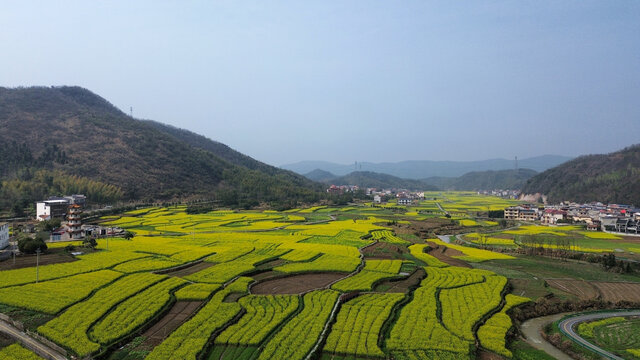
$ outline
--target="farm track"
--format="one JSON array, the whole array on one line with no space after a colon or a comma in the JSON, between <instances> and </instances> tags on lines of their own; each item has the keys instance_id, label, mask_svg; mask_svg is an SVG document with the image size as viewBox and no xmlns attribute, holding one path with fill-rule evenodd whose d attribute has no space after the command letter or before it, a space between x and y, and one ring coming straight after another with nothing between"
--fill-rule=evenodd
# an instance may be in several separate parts
<instances>
[{"instance_id":1,"label":"farm track","mask_svg":"<svg viewBox=\"0 0 640 360\"><path fill-rule=\"evenodd\" d=\"M170 334L176 329L198 309L203 302L197 301L177 301L166 315L150 328L142 335L146 340L137 348L142 348L147 349L152 348L158 345Z\"/></svg>"},{"instance_id":2,"label":"farm track","mask_svg":"<svg viewBox=\"0 0 640 360\"><path fill-rule=\"evenodd\" d=\"M4 333L17 340L24 345L39 355L46 359L55 360L67 360L67 358L53 349L22 332L13 326L1 320L0 321L0 332Z\"/></svg>"}]
</instances>

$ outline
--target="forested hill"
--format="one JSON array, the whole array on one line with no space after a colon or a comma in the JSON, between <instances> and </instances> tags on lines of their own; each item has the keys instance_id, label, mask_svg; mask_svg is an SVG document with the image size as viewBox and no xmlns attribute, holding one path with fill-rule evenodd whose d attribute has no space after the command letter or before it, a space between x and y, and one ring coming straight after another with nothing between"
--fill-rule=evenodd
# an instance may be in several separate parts
<instances>
[{"instance_id":1,"label":"forested hill","mask_svg":"<svg viewBox=\"0 0 640 360\"><path fill-rule=\"evenodd\" d=\"M101 187L111 190L105 201L117 199L168 199L194 197L218 199L228 205L255 205L261 202L279 204L294 201L316 201L320 195L321 186L299 175L267 165L236 152L224 145L186 131L131 118L100 97L85 89L77 87L34 87L12 89L0 88L0 175L3 185L0 189L1 207L19 200L26 206L37 197L63 192L60 177L67 179L64 183L72 182L71 176L90 181L94 193ZM21 189L46 187L33 196Z\"/></svg>"},{"instance_id":2,"label":"forested hill","mask_svg":"<svg viewBox=\"0 0 640 360\"><path fill-rule=\"evenodd\" d=\"M640 144L638 144L610 154L582 156L541 173L530 179L522 189L523 194L543 194L548 196L548 201L555 202L567 200L579 202L599 201L605 203L616 203L640 205Z\"/></svg>"},{"instance_id":3,"label":"forested hill","mask_svg":"<svg viewBox=\"0 0 640 360\"><path fill-rule=\"evenodd\" d=\"M510 170L495 170L470 172L458 177L453 178L447 177L433 177L424 179L425 182L432 184L444 190L481 190L504 189L519 189L525 184L527 180L537 174L536 170L526 169L512 169Z\"/></svg>"}]
</instances>

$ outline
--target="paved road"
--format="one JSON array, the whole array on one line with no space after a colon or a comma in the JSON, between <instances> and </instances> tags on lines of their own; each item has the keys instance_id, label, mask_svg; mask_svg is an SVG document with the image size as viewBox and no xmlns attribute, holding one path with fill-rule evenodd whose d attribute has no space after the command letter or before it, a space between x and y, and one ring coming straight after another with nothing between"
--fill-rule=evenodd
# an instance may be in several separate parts
<instances>
[{"instance_id":1,"label":"paved road","mask_svg":"<svg viewBox=\"0 0 640 360\"><path fill-rule=\"evenodd\" d=\"M535 348L545 352L556 359L563 360L572 360L572 358L545 340L540 333L543 327L548 324L558 320L569 314L570 313L564 313L536 318L525 321L521 326L521 330L525 336L525 341Z\"/></svg>"},{"instance_id":2,"label":"paved road","mask_svg":"<svg viewBox=\"0 0 640 360\"><path fill-rule=\"evenodd\" d=\"M604 312L582 315L568 318L563 320L558 324L561 331L575 342L592 351L606 358L616 360L624 360L623 358L609 352L589 342L577 334L574 330L578 324L582 322L602 319L611 317L628 316L640 316L640 310L636 310L632 311L624 311Z\"/></svg>"},{"instance_id":3,"label":"paved road","mask_svg":"<svg viewBox=\"0 0 640 360\"><path fill-rule=\"evenodd\" d=\"M39 355L47 359L58 360L67 360L67 358L61 355L61 354L45 345L32 338L23 332L19 331L18 329L11 325L1 320L0 321L0 332L4 333L14 338L23 344L27 345L28 348L32 349Z\"/></svg>"}]
</instances>

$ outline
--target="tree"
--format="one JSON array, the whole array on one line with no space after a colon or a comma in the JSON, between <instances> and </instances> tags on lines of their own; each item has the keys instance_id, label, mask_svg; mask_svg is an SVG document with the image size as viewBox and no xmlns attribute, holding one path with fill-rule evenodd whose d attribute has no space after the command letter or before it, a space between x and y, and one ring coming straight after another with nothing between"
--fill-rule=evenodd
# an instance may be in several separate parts
<instances>
[{"instance_id":1,"label":"tree","mask_svg":"<svg viewBox=\"0 0 640 360\"><path fill-rule=\"evenodd\" d=\"M123 238L127 240L131 240L135 235L136 234L130 231L126 231L126 232L123 237Z\"/></svg>"},{"instance_id":2,"label":"tree","mask_svg":"<svg viewBox=\"0 0 640 360\"><path fill-rule=\"evenodd\" d=\"M32 238L24 234L20 234L18 241L18 248L20 252L27 254L31 254L35 253L38 248L43 252L47 250L47 246L43 239L39 236Z\"/></svg>"}]
</instances>

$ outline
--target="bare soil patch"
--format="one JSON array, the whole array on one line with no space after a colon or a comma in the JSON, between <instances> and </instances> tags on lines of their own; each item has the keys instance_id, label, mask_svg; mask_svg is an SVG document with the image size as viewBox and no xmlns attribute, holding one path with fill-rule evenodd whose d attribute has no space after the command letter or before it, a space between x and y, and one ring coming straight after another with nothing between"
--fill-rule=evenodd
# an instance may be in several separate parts
<instances>
[{"instance_id":1,"label":"bare soil patch","mask_svg":"<svg viewBox=\"0 0 640 360\"><path fill-rule=\"evenodd\" d=\"M640 283L620 282L592 282L593 285L601 292L603 300L607 301L616 302L621 301L640 302Z\"/></svg>"},{"instance_id":2,"label":"bare soil patch","mask_svg":"<svg viewBox=\"0 0 640 360\"><path fill-rule=\"evenodd\" d=\"M250 292L253 294L300 294L311 290L323 288L332 283L348 275L347 273L311 273L309 274L302 274L266 280L255 284L250 287Z\"/></svg>"},{"instance_id":3,"label":"bare soil patch","mask_svg":"<svg viewBox=\"0 0 640 360\"><path fill-rule=\"evenodd\" d=\"M402 280L393 281L389 280L383 282L376 286L375 291L378 291L388 293L407 293L411 287L418 285L422 279L426 276L424 269L420 268L415 271L408 277Z\"/></svg>"},{"instance_id":4,"label":"bare soil patch","mask_svg":"<svg viewBox=\"0 0 640 360\"><path fill-rule=\"evenodd\" d=\"M546 279L546 282L551 286L562 291L572 294L576 296L582 300L587 300L596 299L600 297L600 293L596 287L585 281L576 280L572 279Z\"/></svg>"},{"instance_id":5,"label":"bare soil patch","mask_svg":"<svg viewBox=\"0 0 640 360\"><path fill-rule=\"evenodd\" d=\"M365 258L372 259L397 259L402 258L402 248L396 245L385 242L378 242L366 247L361 251Z\"/></svg>"},{"instance_id":6,"label":"bare soil patch","mask_svg":"<svg viewBox=\"0 0 640 360\"><path fill-rule=\"evenodd\" d=\"M454 256L464 256L464 254L460 251L443 246L437 244L432 242L428 242L429 247L431 248L427 253L448 264L454 266L472 268L472 266L462 260L451 257Z\"/></svg>"},{"instance_id":7,"label":"bare soil patch","mask_svg":"<svg viewBox=\"0 0 640 360\"><path fill-rule=\"evenodd\" d=\"M202 261L191 266L183 268L173 271L165 273L167 275L177 277L182 277L190 275L210 267L214 265L213 263Z\"/></svg>"},{"instance_id":8,"label":"bare soil patch","mask_svg":"<svg viewBox=\"0 0 640 360\"><path fill-rule=\"evenodd\" d=\"M13 257L0 262L0 270L6 270L23 268L30 267L35 267L37 262L36 255L25 255L16 256L15 266L13 262ZM39 265L47 265L52 264L70 262L78 260L69 254L61 251L54 252L40 255L39 261Z\"/></svg>"},{"instance_id":9,"label":"bare soil patch","mask_svg":"<svg viewBox=\"0 0 640 360\"><path fill-rule=\"evenodd\" d=\"M478 351L476 359L483 360L502 360L505 358L504 357L483 349L478 350Z\"/></svg>"},{"instance_id":10,"label":"bare soil patch","mask_svg":"<svg viewBox=\"0 0 640 360\"><path fill-rule=\"evenodd\" d=\"M170 334L176 329L198 309L202 302L198 301L178 301L164 317L142 335L146 339L137 349L151 349L159 344Z\"/></svg>"}]
</instances>

